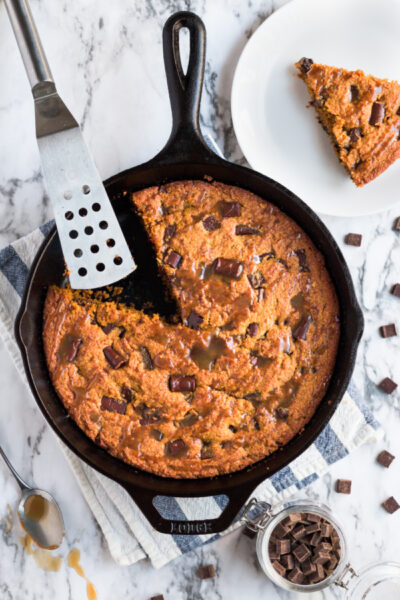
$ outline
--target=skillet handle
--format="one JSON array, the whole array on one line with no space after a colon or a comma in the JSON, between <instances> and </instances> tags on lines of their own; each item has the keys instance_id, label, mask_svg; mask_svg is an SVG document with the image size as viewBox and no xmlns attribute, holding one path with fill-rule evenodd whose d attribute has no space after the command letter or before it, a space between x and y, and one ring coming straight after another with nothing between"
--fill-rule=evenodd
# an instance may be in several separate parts
<instances>
[{"instance_id":1,"label":"skillet handle","mask_svg":"<svg viewBox=\"0 0 400 600\"><path fill-rule=\"evenodd\" d=\"M153 504L153 500L158 496L166 497L163 494L135 487L125 483L119 482L125 489L140 509L155 530L161 533L176 535L191 535L214 534L220 533L230 526L243 507L246 501L258 483L248 486L243 485L238 489L231 491L221 492L228 497L228 503L221 513L217 518L192 520L183 520L164 518ZM180 511L178 504L177 511Z\"/></svg>"},{"instance_id":2,"label":"skillet handle","mask_svg":"<svg viewBox=\"0 0 400 600\"><path fill-rule=\"evenodd\" d=\"M156 158L160 163L179 162L187 161L194 162L197 158L206 159L215 156L205 143L199 125L199 114L203 83L205 59L206 33L204 24L198 16L191 12L182 11L174 14L168 19L163 28L163 48L165 68L172 111L172 129L170 137L166 145ZM179 32L185 28L189 30L190 40L189 60L186 75L183 71L179 43Z\"/></svg>"}]
</instances>

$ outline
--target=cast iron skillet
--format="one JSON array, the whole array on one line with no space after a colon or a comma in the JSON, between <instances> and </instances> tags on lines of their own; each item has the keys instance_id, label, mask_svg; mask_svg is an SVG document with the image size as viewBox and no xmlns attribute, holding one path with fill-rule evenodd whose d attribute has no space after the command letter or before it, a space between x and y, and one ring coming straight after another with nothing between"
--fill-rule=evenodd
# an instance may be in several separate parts
<instances>
[{"instance_id":1,"label":"cast iron skillet","mask_svg":"<svg viewBox=\"0 0 400 600\"><path fill-rule=\"evenodd\" d=\"M173 117L172 133L164 149L153 160L108 179L105 184L139 268L123 282L122 299L140 308L149 299L153 301L156 310L167 317L176 309L172 304L164 301L162 286L157 275L153 252L140 224L130 207L128 197L122 193L177 180L210 178L244 188L272 202L297 222L306 232L324 255L327 267L335 283L340 302L341 330L337 363L326 396L305 429L282 449L251 466L233 474L194 480L178 480L156 476L136 469L111 456L91 441L68 416L49 379L41 338L43 301L49 285L63 283L64 263L56 228L49 233L32 266L16 325L16 334L29 382L37 402L48 422L67 446L89 465L122 485L141 509L154 528L161 532L187 534L220 532L230 525L248 497L258 484L293 461L313 442L331 418L347 387L353 370L357 348L363 329L363 317L355 297L352 281L344 259L334 239L315 213L296 196L278 183L256 172L221 159L206 146L199 128L199 113L205 58L205 28L200 18L189 12L179 12L170 17L163 29L163 50ZM229 499L227 506L216 520L174 521L163 518L152 503L157 495L184 497L201 497L224 493ZM186 27L190 33L190 55L187 73L183 73L179 51L179 31Z\"/></svg>"}]
</instances>

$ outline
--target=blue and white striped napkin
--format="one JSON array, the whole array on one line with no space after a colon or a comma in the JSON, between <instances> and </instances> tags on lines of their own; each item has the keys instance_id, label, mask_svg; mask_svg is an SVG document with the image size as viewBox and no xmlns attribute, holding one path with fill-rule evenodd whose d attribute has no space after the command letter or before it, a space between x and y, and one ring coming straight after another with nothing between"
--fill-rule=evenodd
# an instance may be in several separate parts
<instances>
[{"instance_id":1,"label":"blue and white striped napkin","mask_svg":"<svg viewBox=\"0 0 400 600\"><path fill-rule=\"evenodd\" d=\"M126 492L117 484L93 470L74 455L62 444L65 453L79 482L84 495L103 532L114 560L121 565L128 565L148 556L154 567L158 567L210 540L210 535L172 536L156 533ZM379 425L363 403L356 389L350 386L335 414L315 443L295 461L260 485L254 494L257 498L274 504L287 499L320 477L329 467L365 442L376 441L380 435ZM0 332L22 377L26 381L21 358L13 333L13 327L30 266L37 251L53 223L49 223L0 251ZM157 507L164 516L174 519L212 518L218 516L224 504L224 496L199 499L170 498L162 497ZM235 523L226 533L239 525Z\"/></svg>"}]
</instances>

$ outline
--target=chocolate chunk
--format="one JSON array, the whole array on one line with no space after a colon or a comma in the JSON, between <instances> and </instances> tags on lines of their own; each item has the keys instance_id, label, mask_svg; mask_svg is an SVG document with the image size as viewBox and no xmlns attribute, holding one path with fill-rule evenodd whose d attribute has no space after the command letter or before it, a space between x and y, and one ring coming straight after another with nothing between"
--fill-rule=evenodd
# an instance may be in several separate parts
<instances>
[{"instance_id":1,"label":"chocolate chunk","mask_svg":"<svg viewBox=\"0 0 400 600\"><path fill-rule=\"evenodd\" d=\"M388 394L391 394L397 388L397 384L391 379L388 377L386 377L379 383L378 387L384 392Z\"/></svg>"},{"instance_id":2,"label":"chocolate chunk","mask_svg":"<svg viewBox=\"0 0 400 600\"><path fill-rule=\"evenodd\" d=\"M253 539L256 537L258 532L253 530L246 526L245 526L242 531L242 533L251 539ZM275 557L278 558L278 556Z\"/></svg>"},{"instance_id":3,"label":"chocolate chunk","mask_svg":"<svg viewBox=\"0 0 400 600\"><path fill-rule=\"evenodd\" d=\"M196 330L199 329L199 328L203 321L203 317L200 315L194 310L192 310L189 315L188 319L187 320L187 326L191 328Z\"/></svg>"},{"instance_id":4,"label":"chocolate chunk","mask_svg":"<svg viewBox=\"0 0 400 600\"><path fill-rule=\"evenodd\" d=\"M218 229L221 228L221 223L213 216L207 216L202 222L205 230L210 232Z\"/></svg>"},{"instance_id":5,"label":"chocolate chunk","mask_svg":"<svg viewBox=\"0 0 400 600\"><path fill-rule=\"evenodd\" d=\"M301 570L296 566L295 566L293 570L290 571L287 577L292 583L298 584L302 584L304 579L304 576Z\"/></svg>"},{"instance_id":6,"label":"chocolate chunk","mask_svg":"<svg viewBox=\"0 0 400 600\"><path fill-rule=\"evenodd\" d=\"M320 527L319 523L313 523L309 525L305 528L305 531L308 536L309 535L314 533L320 531Z\"/></svg>"},{"instance_id":7,"label":"chocolate chunk","mask_svg":"<svg viewBox=\"0 0 400 600\"><path fill-rule=\"evenodd\" d=\"M165 453L169 456L175 458L179 458L187 454L188 448L186 444L181 438L174 440L170 441L165 444Z\"/></svg>"},{"instance_id":8,"label":"chocolate chunk","mask_svg":"<svg viewBox=\"0 0 400 600\"><path fill-rule=\"evenodd\" d=\"M279 408L275 409L275 413L274 413L276 418L285 421L287 421L289 416L289 409L287 408L281 407L277 407Z\"/></svg>"},{"instance_id":9,"label":"chocolate chunk","mask_svg":"<svg viewBox=\"0 0 400 600\"><path fill-rule=\"evenodd\" d=\"M316 572L316 566L310 559L306 559L302 564L302 569L301 569L304 575L308 576L309 575Z\"/></svg>"},{"instance_id":10,"label":"chocolate chunk","mask_svg":"<svg viewBox=\"0 0 400 600\"><path fill-rule=\"evenodd\" d=\"M394 285L393 286L390 293L394 295L395 296L400 298L400 284L398 283Z\"/></svg>"},{"instance_id":11,"label":"chocolate chunk","mask_svg":"<svg viewBox=\"0 0 400 600\"><path fill-rule=\"evenodd\" d=\"M140 425L146 426L146 425L158 423L163 420L159 409L149 407L144 403L141 404L134 407L136 413L142 417L139 421Z\"/></svg>"},{"instance_id":12,"label":"chocolate chunk","mask_svg":"<svg viewBox=\"0 0 400 600\"><path fill-rule=\"evenodd\" d=\"M332 550L332 546L329 542L323 541L318 546L316 550L319 553L328 553Z\"/></svg>"},{"instance_id":13,"label":"chocolate chunk","mask_svg":"<svg viewBox=\"0 0 400 600\"><path fill-rule=\"evenodd\" d=\"M328 552L317 552L313 557L313 561L315 565L323 565L331 561L331 554Z\"/></svg>"},{"instance_id":14,"label":"chocolate chunk","mask_svg":"<svg viewBox=\"0 0 400 600\"><path fill-rule=\"evenodd\" d=\"M370 125L374 126L382 122L384 118L385 114L385 111L383 103L379 102L374 102L371 109L371 113L370 117L369 122Z\"/></svg>"},{"instance_id":15,"label":"chocolate chunk","mask_svg":"<svg viewBox=\"0 0 400 600\"><path fill-rule=\"evenodd\" d=\"M336 482L336 492L344 494L351 494L351 490L352 480L338 479Z\"/></svg>"},{"instance_id":16,"label":"chocolate chunk","mask_svg":"<svg viewBox=\"0 0 400 600\"><path fill-rule=\"evenodd\" d=\"M295 564L294 558L292 554L286 554L281 557L280 558L280 562L284 565L287 570L290 570L294 568Z\"/></svg>"},{"instance_id":17,"label":"chocolate chunk","mask_svg":"<svg viewBox=\"0 0 400 600\"><path fill-rule=\"evenodd\" d=\"M315 546L316 546L320 543L322 536L320 532L315 532L309 540L310 545Z\"/></svg>"},{"instance_id":18,"label":"chocolate chunk","mask_svg":"<svg viewBox=\"0 0 400 600\"><path fill-rule=\"evenodd\" d=\"M254 322L252 323L250 323L247 328L247 333L250 337L254 337L257 335L259 326L258 323Z\"/></svg>"},{"instance_id":19,"label":"chocolate chunk","mask_svg":"<svg viewBox=\"0 0 400 600\"><path fill-rule=\"evenodd\" d=\"M395 456L385 450L384 450L379 453L379 454L376 459L378 463L387 468L390 466L395 457Z\"/></svg>"},{"instance_id":20,"label":"chocolate chunk","mask_svg":"<svg viewBox=\"0 0 400 600\"><path fill-rule=\"evenodd\" d=\"M143 362L144 366L146 370L153 370L154 366L153 363L152 358L148 349L146 346L140 346L139 349Z\"/></svg>"},{"instance_id":21,"label":"chocolate chunk","mask_svg":"<svg viewBox=\"0 0 400 600\"><path fill-rule=\"evenodd\" d=\"M134 400L134 395L131 389L128 387L124 385L123 385L121 389L121 394L124 399L127 403L132 402L133 398Z\"/></svg>"},{"instance_id":22,"label":"chocolate chunk","mask_svg":"<svg viewBox=\"0 0 400 600\"><path fill-rule=\"evenodd\" d=\"M285 576L286 570L286 569L279 561L275 560L276 561L272 561L272 565L277 572L283 577Z\"/></svg>"},{"instance_id":23,"label":"chocolate chunk","mask_svg":"<svg viewBox=\"0 0 400 600\"><path fill-rule=\"evenodd\" d=\"M230 278L235 279L239 279L242 274L243 270L243 263L239 261L233 259L229 259L218 257L214 262L212 266L214 273Z\"/></svg>"},{"instance_id":24,"label":"chocolate chunk","mask_svg":"<svg viewBox=\"0 0 400 600\"><path fill-rule=\"evenodd\" d=\"M110 365L113 369L118 369L128 363L128 361L111 346L108 346L103 349L104 356Z\"/></svg>"},{"instance_id":25,"label":"chocolate chunk","mask_svg":"<svg viewBox=\"0 0 400 600\"><path fill-rule=\"evenodd\" d=\"M170 375L169 380L169 388L171 392L193 392L196 388L196 381L195 376L175 375Z\"/></svg>"},{"instance_id":26,"label":"chocolate chunk","mask_svg":"<svg viewBox=\"0 0 400 600\"><path fill-rule=\"evenodd\" d=\"M68 341L68 346L66 350L65 357L68 362L73 362L75 359L78 353L82 340L81 338L73 338L71 337Z\"/></svg>"},{"instance_id":27,"label":"chocolate chunk","mask_svg":"<svg viewBox=\"0 0 400 600\"><path fill-rule=\"evenodd\" d=\"M306 534L306 529L302 523L299 523L292 531L292 535L296 541L299 540L301 540Z\"/></svg>"},{"instance_id":28,"label":"chocolate chunk","mask_svg":"<svg viewBox=\"0 0 400 600\"><path fill-rule=\"evenodd\" d=\"M193 425L199 420L199 416L197 414L193 413L188 413L179 423L179 427L184 427Z\"/></svg>"},{"instance_id":29,"label":"chocolate chunk","mask_svg":"<svg viewBox=\"0 0 400 600\"><path fill-rule=\"evenodd\" d=\"M269 556L271 560L280 560L280 556L276 550L275 544L276 540L275 539L271 537L272 542L271 540L269 543L268 548Z\"/></svg>"},{"instance_id":30,"label":"chocolate chunk","mask_svg":"<svg viewBox=\"0 0 400 600\"><path fill-rule=\"evenodd\" d=\"M277 539L276 542L276 551L277 551L279 555L287 554L290 553L291 549L291 543L289 539Z\"/></svg>"},{"instance_id":31,"label":"chocolate chunk","mask_svg":"<svg viewBox=\"0 0 400 600\"><path fill-rule=\"evenodd\" d=\"M390 497L382 503L382 507L390 514L392 514L397 511L400 507L400 506L394 497Z\"/></svg>"},{"instance_id":32,"label":"chocolate chunk","mask_svg":"<svg viewBox=\"0 0 400 600\"><path fill-rule=\"evenodd\" d=\"M260 231L247 225L236 225L235 230L235 235L260 235Z\"/></svg>"},{"instance_id":33,"label":"chocolate chunk","mask_svg":"<svg viewBox=\"0 0 400 600\"><path fill-rule=\"evenodd\" d=\"M203 445L201 449L200 456L201 460L214 458L214 452L210 444L206 442L203 442Z\"/></svg>"},{"instance_id":34,"label":"chocolate chunk","mask_svg":"<svg viewBox=\"0 0 400 600\"><path fill-rule=\"evenodd\" d=\"M393 229L396 231L400 231L400 217L397 217L393 225Z\"/></svg>"},{"instance_id":35,"label":"chocolate chunk","mask_svg":"<svg viewBox=\"0 0 400 600\"><path fill-rule=\"evenodd\" d=\"M315 523L313 522L320 524L322 519L321 518L319 514L313 513L309 512L311 513L307 513L307 521L310 522Z\"/></svg>"},{"instance_id":36,"label":"chocolate chunk","mask_svg":"<svg viewBox=\"0 0 400 600\"><path fill-rule=\"evenodd\" d=\"M157 441L160 441L164 438L164 434L160 431L157 429L152 429L150 432L150 436Z\"/></svg>"},{"instance_id":37,"label":"chocolate chunk","mask_svg":"<svg viewBox=\"0 0 400 600\"><path fill-rule=\"evenodd\" d=\"M112 323L109 323L102 327L101 328L104 333L108 335L116 326L116 325Z\"/></svg>"},{"instance_id":38,"label":"chocolate chunk","mask_svg":"<svg viewBox=\"0 0 400 600\"><path fill-rule=\"evenodd\" d=\"M276 538L280 539L284 538L287 534L289 530L289 527L284 523L286 522L282 521L273 529L273 534Z\"/></svg>"},{"instance_id":39,"label":"chocolate chunk","mask_svg":"<svg viewBox=\"0 0 400 600\"><path fill-rule=\"evenodd\" d=\"M221 214L223 218L226 218L237 217L241 215L241 205L237 202L222 202L221 205Z\"/></svg>"},{"instance_id":40,"label":"chocolate chunk","mask_svg":"<svg viewBox=\"0 0 400 600\"><path fill-rule=\"evenodd\" d=\"M169 242L174 236L176 232L176 225L174 224L170 224L168 225L167 225L164 231L164 235L163 238L164 242Z\"/></svg>"},{"instance_id":41,"label":"chocolate chunk","mask_svg":"<svg viewBox=\"0 0 400 600\"><path fill-rule=\"evenodd\" d=\"M345 237L344 242L348 245L357 246L357 247L361 246L362 239L362 235L361 234L353 233L348 233Z\"/></svg>"},{"instance_id":42,"label":"chocolate chunk","mask_svg":"<svg viewBox=\"0 0 400 600\"><path fill-rule=\"evenodd\" d=\"M392 324L385 325L380 327L379 330L382 337L385 338L390 337L397 336L397 332L396 329L395 324L391 323Z\"/></svg>"},{"instance_id":43,"label":"chocolate chunk","mask_svg":"<svg viewBox=\"0 0 400 600\"><path fill-rule=\"evenodd\" d=\"M164 596L161 594L154 596L149 599L151 600L164 600Z\"/></svg>"},{"instance_id":44,"label":"chocolate chunk","mask_svg":"<svg viewBox=\"0 0 400 600\"><path fill-rule=\"evenodd\" d=\"M297 547L293 550L293 554L296 559L301 563L302 563L306 560L311 556L311 552L310 551L304 543L302 543Z\"/></svg>"},{"instance_id":45,"label":"chocolate chunk","mask_svg":"<svg viewBox=\"0 0 400 600\"><path fill-rule=\"evenodd\" d=\"M275 258L276 258L276 254L274 250L271 251L266 253L261 254L258 258L260 263L264 261L262 260L269 260Z\"/></svg>"},{"instance_id":46,"label":"chocolate chunk","mask_svg":"<svg viewBox=\"0 0 400 600\"><path fill-rule=\"evenodd\" d=\"M305 74L309 72L311 70L313 63L313 59L304 57L300 59L299 64L301 72Z\"/></svg>"},{"instance_id":47,"label":"chocolate chunk","mask_svg":"<svg viewBox=\"0 0 400 600\"><path fill-rule=\"evenodd\" d=\"M320 529L322 537L329 537L332 535L333 531L333 527L329 524L325 522L321 524Z\"/></svg>"},{"instance_id":48,"label":"chocolate chunk","mask_svg":"<svg viewBox=\"0 0 400 600\"><path fill-rule=\"evenodd\" d=\"M167 264L173 268L179 268L180 265L182 261L182 256L178 253L172 250L171 249L167 255L166 254L165 263Z\"/></svg>"},{"instance_id":49,"label":"chocolate chunk","mask_svg":"<svg viewBox=\"0 0 400 600\"><path fill-rule=\"evenodd\" d=\"M302 318L292 332L293 337L296 339L306 340L307 333L310 326L312 322L312 317L309 315L307 315L303 317Z\"/></svg>"},{"instance_id":50,"label":"chocolate chunk","mask_svg":"<svg viewBox=\"0 0 400 600\"><path fill-rule=\"evenodd\" d=\"M352 143L356 143L357 141L361 136L361 130L358 128L352 128L347 131L347 132L349 136L351 144Z\"/></svg>"},{"instance_id":51,"label":"chocolate chunk","mask_svg":"<svg viewBox=\"0 0 400 600\"><path fill-rule=\"evenodd\" d=\"M352 102L356 102L359 98L359 90L357 86L355 85L350 85L350 101Z\"/></svg>"},{"instance_id":52,"label":"chocolate chunk","mask_svg":"<svg viewBox=\"0 0 400 600\"><path fill-rule=\"evenodd\" d=\"M263 275L259 270L254 273L246 275L250 284L253 289L258 289L262 287L266 282L266 281Z\"/></svg>"},{"instance_id":53,"label":"chocolate chunk","mask_svg":"<svg viewBox=\"0 0 400 600\"><path fill-rule=\"evenodd\" d=\"M294 250L294 255L295 253L298 259L300 270L300 272L307 272L311 271L307 263L306 253L304 249L296 249L298 250Z\"/></svg>"},{"instance_id":54,"label":"chocolate chunk","mask_svg":"<svg viewBox=\"0 0 400 600\"><path fill-rule=\"evenodd\" d=\"M198 577L201 579L205 579L214 578L215 576L215 570L213 565L203 565L199 567L198 572Z\"/></svg>"},{"instance_id":55,"label":"chocolate chunk","mask_svg":"<svg viewBox=\"0 0 400 600\"><path fill-rule=\"evenodd\" d=\"M125 414L126 410L126 406L127 406L125 402L120 402L117 400L111 397L107 396L103 396L101 402L101 409L104 410L111 412L115 412L121 414Z\"/></svg>"}]
</instances>

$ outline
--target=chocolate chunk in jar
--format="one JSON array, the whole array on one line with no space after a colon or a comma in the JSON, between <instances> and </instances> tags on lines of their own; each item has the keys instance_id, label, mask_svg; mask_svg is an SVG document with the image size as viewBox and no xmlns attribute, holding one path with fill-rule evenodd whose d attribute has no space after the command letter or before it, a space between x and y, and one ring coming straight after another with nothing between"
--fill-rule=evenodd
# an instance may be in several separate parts
<instances>
[{"instance_id":1,"label":"chocolate chunk in jar","mask_svg":"<svg viewBox=\"0 0 400 600\"><path fill-rule=\"evenodd\" d=\"M171 250L166 254L164 262L168 265L174 269L178 269L180 266L182 262L182 257L179 253L174 250Z\"/></svg>"},{"instance_id":2,"label":"chocolate chunk in jar","mask_svg":"<svg viewBox=\"0 0 400 600\"><path fill-rule=\"evenodd\" d=\"M195 376L181 375L173 374L175 375L170 375L169 380L169 388L171 392L194 392L196 388L196 380Z\"/></svg>"},{"instance_id":3,"label":"chocolate chunk in jar","mask_svg":"<svg viewBox=\"0 0 400 600\"><path fill-rule=\"evenodd\" d=\"M221 212L221 216L224 218L228 218L237 217L241 215L241 205L237 202L222 202L220 206Z\"/></svg>"},{"instance_id":4,"label":"chocolate chunk in jar","mask_svg":"<svg viewBox=\"0 0 400 600\"><path fill-rule=\"evenodd\" d=\"M232 259L228 259L220 257L213 262L212 269L214 273L233 279L238 279L241 277L243 270L243 263L239 261Z\"/></svg>"},{"instance_id":5,"label":"chocolate chunk in jar","mask_svg":"<svg viewBox=\"0 0 400 600\"><path fill-rule=\"evenodd\" d=\"M298 584L302 584L304 579L304 576L302 572L299 567L295 566L293 570L289 572L288 576L287 578L293 583Z\"/></svg>"},{"instance_id":6,"label":"chocolate chunk in jar","mask_svg":"<svg viewBox=\"0 0 400 600\"><path fill-rule=\"evenodd\" d=\"M302 318L292 332L293 337L296 339L300 339L305 341L306 339L309 328L312 322L312 317L309 315L307 315L303 317Z\"/></svg>"},{"instance_id":7,"label":"chocolate chunk in jar","mask_svg":"<svg viewBox=\"0 0 400 600\"><path fill-rule=\"evenodd\" d=\"M197 330L198 330L201 325L203 322L203 317L194 310L191 310L191 311L187 320L187 326L192 329Z\"/></svg>"},{"instance_id":8,"label":"chocolate chunk in jar","mask_svg":"<svg viewBox=\"0 0 400 600\"><path fill-rule=\"evenodd\" d=\"M282 555L290 553L291 549L291 543L289 539L277 539L275 543L277 554Z\"/></svg>"},{"instance_id":9,"label":"chocolate chunk in jar","mask_svg":"<svg viewBox=\"0 0 400 600\"><path fill-rule=\"evenodd\" d=\"M247 333L250 337L254 337L257 336L258 331L259 327L259 324L255 322L251 323L250 323L247 328Z\"/></svg>"},{"instance_id":10,"label":"chocolate chunk in jar","mask_svg":"<svg viewBox=\"0 0 400 600\"><path fill-rule=\"evenodd\" d=\"M126 414L126 409L127 403L118 401L114 398L107 396L103 396L101 402L101 409L104 410L121 414Z\"/></svg>"},{"instance_id":11,"label":"chocolate chunk in jar","mask_svg":"<svg viewBox=\"0 0 400 600\"><path fill-rule=\"evenodd\" d=\"M260 235L261 232L257 229L246 225L241 224L243 225L236 225L235 230L235 235L239 236L246 235Z\"/></svg>"},{"instance_id":12,"label":"chocolate chunk in jar","mask_svg":"<svg viewBox=\"0 0 400 600\"><path fill-rule=\"evenodd\" d=\"M174 224L170 224L168 225L167 225L164 231L164 235L163 238L164 242L169 242L174 236L176 232L176 225Z\"/></svg>"},{"instance_id":13,"label":"chocolate chunk in jar","mask_svg":"<svg viewBox=\"0 0 400 600\"><path fill-rule=\"evenodd\" d=\"M214 231L221 228L221 223L213 216L207 216L202 222L204 229L209 232Z\"/></svg>"},{"instance_id":14,"label":"chocolate chunk in jar","mask_svg":"<svg viewBox=\"0 0 400 600\"><path fill-rule=\"evenodd\" d=\"M371 113L370 117L369 122L370 125L375 126L382 122L384 119L385 113L385 109L383 103L379 102L374 102L371 109Z\"/></svg>"},{"instance_id":15,"label":"chocolate chunk in jar","mask_svg":"<svg viewBox=\"0 0 400 600\"><path fill-rule=\"evenodd\" d=\"M305 74L309 72L311 69L313 64L314 64L312 59L304 57L300 59L299 64L301 72Z\"/></svg>"},{"instance_id":16,"label":"chocolate chunk in jar","mask_svg":"<svg viewBox=\"0 0 400 600\"><path fill-rule=\"evenodd\" d=\"M283 578L286 572L286 569L282 563L276 560L271 563L275 570L276 570Z\"/></svg>"},{"instance_id":17,"label":"chocolate chunk in jar","mask_svg":"<svg viewBox=\"0 0 400 600\"><path fill-rule=\"evenodd\" d=\"M150 353L147 347L145 346L140 346L139 349L145 369L148 370L153 370L154 368L153 361Z\"/></svg>"},{"instance_id":18,"label":"chocolate chunk in jar","mask_svg":"<svg viewBox=\"0 0 400 600\"><path fill-rule=\"evenodd\" d=\"M167 442L165 445L165 454L173 458L180 458L188 454L188 448L185 442L181 439L177 439Z\"/></svg>"},{"instance_id":19,"label":"chocolate chunk in jar","mask_svg":"<svg viewBox=\"0 0 400 600\"><path fill-rule=\"evenodd\" d=\"M311 553L308 547L303 543L302 543L293 550L293 554L296 559L297 559L299 563L303 563L306 560L311 556Z\"/></svg>"},{"instance_id":20,"label":"chocolate chunk in jar","mask_svg":"<svg viewBox=\"0 0 400 600\"><path fill-rule=\"evenodd\" d=\"M104 355L107 361L113 369L118 369L129 362L119 353L111 346L106 346L103 350Z\"/></svg>"},{"instance_id":21,"label":"chocolate chunk in jar","mask_svg":"<svg viewBox=\"0 0 400 600\"><path fill-rule=\"evenodd\" d=\"M256 271L255 273L248 274L247 277L250 284L253 289L258 289L262 287L266 282L266 281L263 275L260 271Z\"/></svg>"},{"instance_id":22,"label":"chocolate chunk in jar","mask_svg":"<svg viewBox=\"0 0 400 600\"><path fill-rule=\"evenodd\" d=\"M387 377L380 382L378 386L381 390L387 394L391 394L398 386L391 378Z\"/></svg>"}]
</instances>

